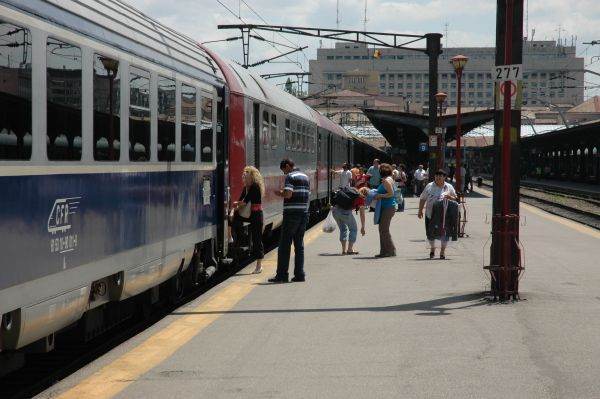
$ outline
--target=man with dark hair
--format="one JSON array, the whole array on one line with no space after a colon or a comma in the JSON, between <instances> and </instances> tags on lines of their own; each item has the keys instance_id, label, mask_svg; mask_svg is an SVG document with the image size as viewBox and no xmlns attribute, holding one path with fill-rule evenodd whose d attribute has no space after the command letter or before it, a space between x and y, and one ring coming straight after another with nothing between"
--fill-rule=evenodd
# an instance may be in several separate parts
<instances>
[{"instance_id":1,"label":"man with dark hair","mask_svg":"<svg viewBox=\"0 0 600 399\"><path fill-rule=\"evenodd\" d=\"M293 282L300 282L305 281L304 264L304 245L303 240L308 220L308 212L310 188L310 184L307 175L299 171L291 159L285 158L280 162L280 168L286 176L284 188L279 190L275 190L274 194L283 198L283 215L278 252L277 269L275 277L269 279L269 282L276 283L288 282L289 259L292 241L294 243L295 255L295 262Z\"/></svg>"},{"instance_id":2,"label":"man with dark hair","mask_svg":"<svg viewBox=\"0 0 600 399\"><path fill-rule=\"evenodd\" d=\"M377 188L381 182L381 178L379 170L380 163L379 159L374 159L373 162L372 166L368 169L367 173L369 176L369 184L370 188Z\"/></svg>"}]
</instances>

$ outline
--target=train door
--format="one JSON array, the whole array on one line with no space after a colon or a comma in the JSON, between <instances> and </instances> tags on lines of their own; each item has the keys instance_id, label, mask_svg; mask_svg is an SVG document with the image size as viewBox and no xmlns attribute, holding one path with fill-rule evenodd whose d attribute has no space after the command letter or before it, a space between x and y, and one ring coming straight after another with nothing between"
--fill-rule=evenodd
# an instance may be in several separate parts
<instances>
[{"instance_id":1,"label":"train door","mask_svg":"<svg viewBox=\"0 0 600 399\"><path fill-rule=\"evenodd\" d=\"M217 218L217 243L216 248L218 258L224 259L227 255L227 217L230 192L229 181L229 163L227 155L229 151L228 142L228 122L229 110L225 96L229 94L222 88L217 90L216 131L216 163L217 161L216 178L216 213L223 216Z\"/></svg>"},{"instance_id":2,"label":"train door","mask_svg":"<svg viewBox=\"0 0 600 399\"><path fill-rule=\"evenodd\" d=\"M254 142L254 166L258 169L260 169L260 146L261 142L260 127L261 121L260 104L256 103L253 103L253 120Z\"/></svg>"}]
</instances>

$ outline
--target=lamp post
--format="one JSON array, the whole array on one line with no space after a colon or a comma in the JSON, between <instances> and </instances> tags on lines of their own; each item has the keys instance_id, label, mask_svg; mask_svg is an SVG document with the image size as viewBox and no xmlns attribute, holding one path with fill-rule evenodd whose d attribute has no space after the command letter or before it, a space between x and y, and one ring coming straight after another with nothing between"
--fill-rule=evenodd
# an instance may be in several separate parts
<instances>
[{"instance_id":1,"label":"lamp post","mask_svg":"<svg viewBox=\"0 0 600 399\"><path fill-rule=\"evenodd\" d=\"M438 142L438 169L444 168L445 160L444 148L445 140L443 129L442 117L443 113L443 104L447 98L447 94L443 92L438 92L435 96L436 101L438 105L439 116L438 119L439 133L437 134Z\"/></svg>"},{"instance_id":2,"label":"lamp post","mask_svg":"<svg viewBox=\"0 0 600 399\"><path fill-rule=\"evenodd\" d=\"M456 55L450 61L454 68L457 79L457 103L456 126L456 166L455 164L456 172L455 171L457 191L459 197L462 197L463 186L462 185L463 177L461 171L461 90L462 72L468 60L468 57L461 55Z\"/></svg>"}]
</instances>

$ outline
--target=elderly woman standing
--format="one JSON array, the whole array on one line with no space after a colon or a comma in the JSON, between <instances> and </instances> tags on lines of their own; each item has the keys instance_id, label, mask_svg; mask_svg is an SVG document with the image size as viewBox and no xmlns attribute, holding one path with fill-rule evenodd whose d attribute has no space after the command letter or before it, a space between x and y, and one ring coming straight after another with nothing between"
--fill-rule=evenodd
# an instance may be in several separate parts
<instances>
[{"instance_id":1,"label":"elderly woman standing","mask_svg":"<svg viewBox=\"0 0 600 399\"><path fill-rule=\"evenodd\" d=\"M446 199L457 200L457 196L454 187L445 181L446 177L446 172L441 169L434 174L434 181L428 184L423 191L420 196L418 215L420 219L425 215L425 226L430 246L430 259L435 258L435 239L429 235L434 202ZM441 239L440 259L445 259L445 250L448 242L446 236L442 236ZM422 212L425 207L425 214Z\"/></svg>"},{"instance_id":2,"label":"elderly woman standing","mask_svg":"<svg viewBox=\"0 0 600 399\"><path fill-rule=\"evenodd\" d=\"M377 193L373 199L380 202L379 207L380 207L378 220L380 239L380 253L375 257L379 258L396 256L396 250L389 230L392 219L396 212L398 206L395 195L395 183L392 177L393 170L390 164L384 163L379 166L379 172L382 180L377 189Z\"/></svg>"},{"instance_id":3,"label":"elderly woman standing","mask_svg":"<svg viewBox=\"0 0 600 399\"><path fill-rule=\"evenodd\" d=\"M233 204L235 211L232 222L232 226L235 238L238 240L242 233L243 226L243 222L250 222L249 231L252 244L252 253L257 262L253 273L257 274L262 272L262 260L264 257L264 249L262 237L264 221L262 207L262 200L265 190L263 178L258 169L252 166L246 166L243 171L242 177L244 185L244 188L238 201ZM240 215L241 210L249 206L250 208L250 213L249 217L244 217Z\"/></svg>"}]
</instances>

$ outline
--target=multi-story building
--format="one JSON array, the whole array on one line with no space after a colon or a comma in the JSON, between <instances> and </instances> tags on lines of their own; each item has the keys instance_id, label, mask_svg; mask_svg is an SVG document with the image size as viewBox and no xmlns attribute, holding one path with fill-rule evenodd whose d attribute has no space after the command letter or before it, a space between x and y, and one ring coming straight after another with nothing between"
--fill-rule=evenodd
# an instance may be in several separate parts
<instances>
[{"instance_id":1,"label":"multi-story building","mask_svg":"<svg viewBox=\"0 0 600 399\"><path fill-rule=\"evenodd\" d=\"M316 60L310 60L309 66L313 82L319 83L311 86L309 95L333 86L339 89L348 88L348 76L373 76L378 77L379 94L387 97L401 97L424 107L428 106L429 77L428 72L428 56L419 52L401 49L379 48L380 58L373 58L375 49L359 44L337 42L334 48L318 48ZM576 57L575 46L563 46L554 41L528 41L524 43L523 58L524 69L523 80L523 106L546 106L556 104L580 104L584 98L583 80L584 58ZM491 47L446 48L439 60L438 90L448 93L448 106L455 107L457 84L453 68L449 61L455 55L462 54L470 58L463 74L463 105L470 107L492 107L494 103L494 89L492 69L495 64L495 48ZM360 85L353 85L352 90L360 91ZM364 84L365 92L373 86Z\"/></svg>"}]
</instances>

